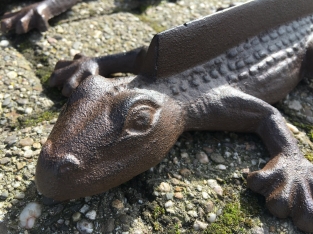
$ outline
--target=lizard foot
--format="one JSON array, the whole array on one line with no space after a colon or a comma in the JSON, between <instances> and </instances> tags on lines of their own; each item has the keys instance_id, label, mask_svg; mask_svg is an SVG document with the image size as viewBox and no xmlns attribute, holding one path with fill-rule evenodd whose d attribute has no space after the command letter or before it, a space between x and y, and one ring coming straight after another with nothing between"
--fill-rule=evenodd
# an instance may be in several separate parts
<instances>
[{"instance_id":1,"label":"lizard foot","mask_svg":"<svg viewBox=\"0 0 313 234\"><path fill-rule=\"evenodd\" d=\"M272 214L280 218L285 218L289 216L293 219L294 224L303 231L308 232L313 232L313 165L303 157L292 158L283 155L272 158L264 168L258 171L253 172L248 175L248 187L254 191L259 193L265 196L267 207Z\"/></svg>"},{"instance_id":2,"label":"lizard foot","mask_svg":"<svg viewBox=\"0 0 313 234\"><path fill-rule=\"evenodd\" d=\"M46 6L40 3L36 3L26 7L21 10L17 12L10 13L6 13L1 20L1 31L4 32L4 33L15 29L16 34L20 34L25 33L34 28L35 28L41 31L46 31L48 28L48 20L50 17L49 13L47 10Z\"/></svg>"},{"instance_id":3,"label":"lizard foot","mask_svg":"<svg viewBox=\"0 0 313 234\"><path fill-rule=\"evenodd\" d=\"M64 60L58 61L51 76L49 80L49 85L52 87L62 87L62 94L68 97L84 79L91 75L99 75L99 68L98 64L94 58L88 57L77 53L74 57L73 61Z\"/></svg>"}]
</instances>

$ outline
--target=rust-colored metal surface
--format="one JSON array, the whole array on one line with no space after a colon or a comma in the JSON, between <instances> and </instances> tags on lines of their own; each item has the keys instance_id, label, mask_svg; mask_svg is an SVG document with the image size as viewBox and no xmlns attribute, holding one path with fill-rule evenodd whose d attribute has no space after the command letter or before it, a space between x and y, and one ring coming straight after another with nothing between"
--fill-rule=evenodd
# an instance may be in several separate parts
<instances>
[{"instance_id":1,"label":"rust-colored metal surface","mask_svg":"<svg viewBox=\"0 0 313 234\"><path fill-rule=\"evenodd\" d=\"M148 48L139 48L130 52L97 58L93 58L76 55L73 61L58 61L49 84L63 88L63 95L70 96L39 157L36 174L37 187L45 196L57 200L64 200L86 196L103 192L128 180L160 162L183 131L196 130L221 130L256 133L261 137L270 152L271 160L262 170L253 172L248 177L248 186L253 190L265 196L268 209L276 216L282 218L290 216L297 227L306 232L313 232L313 165L304 158L280 113L270 105L284 98L298 83L304 77L311 77L313 68L313 1L303 0L256 0L186 24L156 35ZM131 72L138 75L131 77L109 79L104 76L114 72Z\"/></svg>"}]
</instances>

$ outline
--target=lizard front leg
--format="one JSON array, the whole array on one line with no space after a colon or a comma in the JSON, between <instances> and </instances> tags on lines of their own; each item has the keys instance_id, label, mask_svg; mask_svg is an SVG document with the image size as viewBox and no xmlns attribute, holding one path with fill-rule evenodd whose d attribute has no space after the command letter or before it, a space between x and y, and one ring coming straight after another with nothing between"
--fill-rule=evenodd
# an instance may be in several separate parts
<instances>
[{"instance_id":1,"label":"lizard front leg","mask_svg":"<svg viewBox=\"0 0 313 234\"><path fill-rule=\"evenodd\" d=\"M52 87L62 87L62 94L68 97L77 86L86 78L91 75L100 75L105 77L110 74L120 72L138 74L142 65L145 56L147 51L147 47L141 47L125 53L120 53L106 56L98 57L87 57L83 55L79 54L75 55L73 61L68 61L62 60L57 63L49 81L49 85Z\"/></svg>"},{"instance_id":2,"label":"lizard front leg","mask_svg":"<svg viewBox=\"0 0 313 234\"><path fill-rule=\"evenodd\" d=\"M313 232L313 166L309 161L304 158L297 145L297 142L286 125L284 120L279 111L267 103L259 99L229 87L213 89L205 96L190 104L188 108L188 114L187 129L222 130L244 132L253 132L259 135L265 144L271 156L270 160L262 170L253 172L248 175L248 187L266 197L266 203L268 208L272 214L280 218L292 217L296 226L302 230L308 232Z\"/></svg>"},{"instance_id":3,"label":"lizard front leg","mask_svg":"<svg viewBox=\"0 0 313 234\"><path fill-rule=\"evenodd\" d=\"M67 10L77 3L80 0L46 0L41 2L30 5L24 8L17 12L7 13L2 17L1 22L1 28L2 32L5 32L13 30L18 34L26 33L30 30L35 28L41 31L46 31L48 28L48 20L57 15L58 15Z\"/></svg>"}]
</instances>

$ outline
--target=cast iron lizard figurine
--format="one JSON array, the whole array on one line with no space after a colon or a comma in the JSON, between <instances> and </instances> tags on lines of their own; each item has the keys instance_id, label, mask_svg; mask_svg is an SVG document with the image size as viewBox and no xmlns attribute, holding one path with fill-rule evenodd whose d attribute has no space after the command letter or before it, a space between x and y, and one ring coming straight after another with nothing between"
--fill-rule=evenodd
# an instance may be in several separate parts
<instances>
[{"instance_id":1,"label":"cast iron lizard figurine","mask_svg":"<svg viewBox=\"0 0 313 234\"><path fill-rule=\"evenodd\" d=\"M312 77L313 67L313 1L301 0L255 0L155 35L148 49L141 48L125 53L97 58L76 55L73 61L58 61L50 80L50 85L63 87L63 94L70 96L40 154L36 170L36 181L38 189L47 197L57 200L64 200L91 195L103 192L126 181L152 167L161 161L183 131L196 130L221 130L256 133L261 137L269 151L271 159L263 169L248 174L248 187L265 196L268 209L274 215L281 218L291 217L297 227L304 231L313 232L313 165L304 158L280 113L270 105L284 98L298 83L304 77ZM112 79L103 78L113 72L132 72L138 76Z\"/></svg>"}]
</instances>

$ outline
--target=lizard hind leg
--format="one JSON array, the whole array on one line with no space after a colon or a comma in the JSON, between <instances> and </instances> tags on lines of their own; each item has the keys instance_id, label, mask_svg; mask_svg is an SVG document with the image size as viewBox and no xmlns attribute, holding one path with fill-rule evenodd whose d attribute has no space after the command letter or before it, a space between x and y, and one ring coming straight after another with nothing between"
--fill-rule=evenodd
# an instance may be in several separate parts
<instances>
[{"instance_id":1,"label":"lizard hind leg","mask_svg":"<svg viewBox=\"0 0 313 234\"><path fill-rule=\"evenodd\" d=\"M259 135L266 146L271 156L270 160L263 169L253 172L248 175L248 187L254 191L265 196L267 206L271 213L276 216L282 218L291 217L298 228L307 232L313 232L313 165L303 155L298 147L297 142L287 126L284 119L277 109L262 100L232 88L228 87L224 87L207 92L205 97L190 104L187 125L191 130L196 129L199 125L201 129L212 130L222 130L242 132L253 132Z\"/></svg>"}]
</instances>

